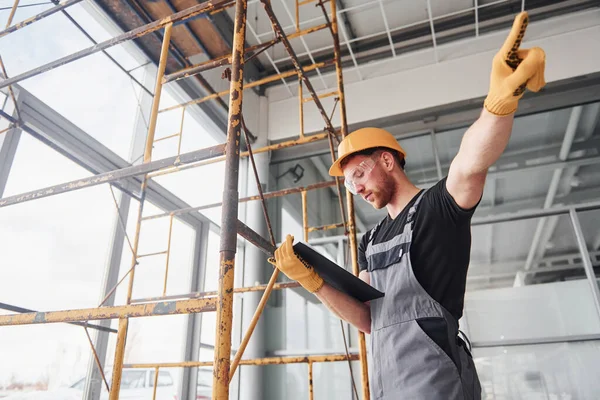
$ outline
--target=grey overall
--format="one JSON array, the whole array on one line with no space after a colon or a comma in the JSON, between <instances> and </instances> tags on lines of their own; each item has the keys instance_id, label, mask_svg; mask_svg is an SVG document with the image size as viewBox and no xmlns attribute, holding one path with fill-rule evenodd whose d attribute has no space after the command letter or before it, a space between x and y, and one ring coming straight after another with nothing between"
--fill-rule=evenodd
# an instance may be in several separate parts
<instances>
[{"instance_id":1,"label":"grey overall","mask_svg":"<svg viewBox=\"0 0 600 400\"><path fill-rule=\"evenodd\" d=\"M411 207L402 233L383 243L373 244L373 234L378 227L374 228L369 238L366 253L371 285L384 293L385 297L370 302L371 312L371 398L379 400L417 399L436 400L452 400L456 399L481 400L481 388L472 358L458 335L458 324L453 316L427 293L415 278L410 258L410 247L412 239L414 217L423 195L424 190ZM416 320L445 319L452 358L424 332Z\"/></svg>"}]
</instances>

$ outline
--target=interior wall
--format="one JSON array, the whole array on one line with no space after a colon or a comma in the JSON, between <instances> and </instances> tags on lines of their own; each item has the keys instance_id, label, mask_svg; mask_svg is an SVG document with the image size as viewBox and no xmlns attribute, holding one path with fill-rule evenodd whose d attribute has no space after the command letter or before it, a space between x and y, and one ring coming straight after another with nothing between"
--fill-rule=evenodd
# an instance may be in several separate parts
<instances>
[{"instance_id":1,"label":"interior wall","mask_svg":"<svg viewBox=\"0 0 600 400\"><path fill-rule=\"evenodd\" d=\"M383 64L361 67L365 79L357 80L351 68L344 69L344 73L348 120L350 125L448 104L482 98L487 94L492 59L504 41L508 29L478 37L450 43L437 47L439 62L434 63L432 50L419 51L402 56ZM555 82L600 71L600 52L590 50L597 47L600 36L600 10L593 10L539 22L531 21L522 48L540 46L545 50L547 61L545 78L548 83ZM269 139L276 140L297 136L299 123L297 98L290 96L285 88L278 86L266 91L270 101L269 112ZM315 107L306 107L305 118L305 132L314 132L323 130L323 121ZM331 110L333 98L322 100L326 110Z\"/></svg>"}]
</instances>

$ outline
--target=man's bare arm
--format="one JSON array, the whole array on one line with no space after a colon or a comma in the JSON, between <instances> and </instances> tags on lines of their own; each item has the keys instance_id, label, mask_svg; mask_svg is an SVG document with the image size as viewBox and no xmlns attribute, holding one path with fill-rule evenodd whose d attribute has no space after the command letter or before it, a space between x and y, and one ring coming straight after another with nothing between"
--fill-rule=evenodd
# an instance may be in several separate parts
<instances>
[{"instance_id":1,"label":"man's bare arm","mask_svg":"<svg viewBox=\"0 0 600 400\"><path fill-rule=\"evenodd\" d=\"M350 323L362 332L371 333L371 323L370 304L363 303L352 297L339 291L326 283L315 293L315 294L324 305L332 312L340 318ZM362 271L359 277L363 280L369 283L369 276L366 271Z\"/></svg>"},{"instance_id":2,"label":"man's bare arm","mask_svg":"<svg viewBox=\"0 0 600 400\"><path fill-rule=\"evenodd\" d=\"M497 161L505 149L510 138L514 119L513 114L506 116L497 116L484 109L479 118L464 134L458 154L451 164L446 183L447 189L459 206L466 209L474 207L481 197L483 190L488 169Z\"/></svg>"},{"instance_id":3,"label":"man's bare arm","mask_svg":"<svg viewBox=\"0 0 600 400\"><path fill-rule=\"evenodd\" d=\"M447 189L459 206L469 209L476 205L482 195L487 171L498 159L506 147L511 134L514 117L514 113L517 109L519 100L527 89L537 92L544 86L545 53L541 48L520 49L521 42L529 21L527 12L522 12L515 17L512 29L502 47L493 59L489 91L484 104L484 108L479 118L465 133L458 153L451 165L446 183Z\"/></svg>"}]
</instances>

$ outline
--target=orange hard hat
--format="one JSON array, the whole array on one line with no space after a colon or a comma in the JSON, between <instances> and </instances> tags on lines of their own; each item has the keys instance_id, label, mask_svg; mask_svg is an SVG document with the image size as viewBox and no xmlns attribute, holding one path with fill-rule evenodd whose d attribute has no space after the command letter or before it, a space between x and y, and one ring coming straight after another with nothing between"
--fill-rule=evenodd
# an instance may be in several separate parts
<instances>
[{"instance_id":1,"label":"orange hard hat","mask_svg":"<svg viewBox=\"0 0 600 400\"><path fill-rule=\"evenodd\" d=\"M346 136L338 146L338 157L329 170L330 176L343 176L341 165L342 161L349 156L367 149L382 147L391 149L399 152L402 158L406 158L406 153L391 133L383 129L371 127L365 127L357 130Z\"/></svg>"}]
</instances>

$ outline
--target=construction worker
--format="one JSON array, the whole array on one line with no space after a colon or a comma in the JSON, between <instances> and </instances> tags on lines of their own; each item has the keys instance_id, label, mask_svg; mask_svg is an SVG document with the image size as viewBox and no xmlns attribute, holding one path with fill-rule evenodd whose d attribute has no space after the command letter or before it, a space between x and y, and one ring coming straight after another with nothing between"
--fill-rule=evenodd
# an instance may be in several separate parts
<instances>
[{"instance_id":1,"label":"construction worker","mask_svg":"<svg viewBox=\"0 0 600 400\"><path fill-rule=\"evenodd\" d=\"M517 104L526 88L536 92L544 86L545 54L541 48L519 49L528 21L527 13L519 13L507 39L493 60L490 87L480 117L465 133L458 153L452 162L447 176L428 190L421 190L411 183L404 172L406 153L391 134L379 128L362 128L348 135L338 146L338 158L330 168L330 176L344 176L346 188L353 194L359 195L376 209L387 208L388 215L362 237L359 247L360 278L386 295L365 304L327 285L314 269L305 267L292 251L293 237L289 236L275 253L276 267L318 297L331 311L363 332L371 334L370 359L370 386L372 399L445 399L481 399L481 387L469 349L459 334L458 321L462 314L471 242L470 221L483 192L487 171L500 157L510 137Z\"/></svg>"}]
</instances>

